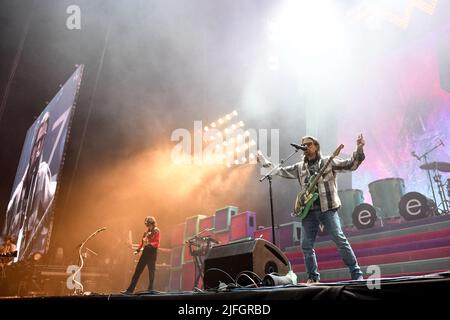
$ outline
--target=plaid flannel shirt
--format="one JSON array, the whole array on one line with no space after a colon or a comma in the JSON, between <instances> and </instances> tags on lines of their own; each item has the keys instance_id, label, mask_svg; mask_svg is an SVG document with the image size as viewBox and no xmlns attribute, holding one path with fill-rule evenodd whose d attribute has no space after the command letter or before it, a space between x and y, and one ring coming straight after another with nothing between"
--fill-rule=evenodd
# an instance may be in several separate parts
<instances>
[{"instance_id":1,"label":"plaid flannel shirt","mask_svg":"<svg viewBox=\"0 0 450 320\"><path fill-rule=\"evenodd\" d=\"M341 205L337 190L336 172L351 171L356 170L365 158L364 153L355 151L352 155L351 158L346 160L336 157L331 162L318 182L318 190L322 212L334 209L338 209ZM297 179L300 185L300 192L305 189L310 176L307 163L303 160L290 166L280 168L273 173L285 178L293 179ZM330 157L319 158L319 165L321 169L324 166ZM269 162L269 166L274 166Z\"/></svg>"}]
</instances>

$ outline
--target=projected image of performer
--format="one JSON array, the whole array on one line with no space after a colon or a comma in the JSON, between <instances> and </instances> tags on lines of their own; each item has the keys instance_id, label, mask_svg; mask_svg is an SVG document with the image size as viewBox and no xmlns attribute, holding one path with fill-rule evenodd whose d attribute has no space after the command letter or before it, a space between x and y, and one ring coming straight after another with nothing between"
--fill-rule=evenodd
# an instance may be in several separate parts
<instances>
[{"instance_id":1,"label":"projected image of performer","mask_svg":"<svg viewBox=\"0 0 450 320\"><path fill-rule=\"evenodd\" d=\"M45 113L40 120L33 140L32 147L28 163L22 178L16 187L8 204L7 208L5 228L3 234L17 235L17 248L19 259L26 258L36 250L40 251L43 249L48 231L47 226L44 222L45 218L48 214L55 192L55 183L52 183L50 168L47 162L43 160L43 152L45 140L49 129L49 113Z\"/></svg>"},{"instance_id":2,"label":"projected image of performer","mask_svg":"<svg viewBox=\"0 0 450 320\"><path fill-rule=\"evenodd\" d=\"M153 290L153 286L154 280L156 263L157 255L157 251L160 245L160 231L157 227L156 219L152 216L147 216L144 222L147 229L144 233L141 241L136 253L137 254L142 251L140 258L137 264L129 286L126 290L120 293L127 294L132 294L134 291L140 276L147 265L149 278L148 287L148 291Z\"/></svg>"},{"instance_id":3,"label":"projected image of performer","mask_svg":"<svg viewBox=\"0 0 450 320\"><path fill-rule=\"evenodd\" d=\"M13 255L16 251L16 246L13 242L13 238L10 236L5 236L3 245L0 248L0 278L6 278L6 274L5 270L6 266L10 264L13 260Z\"/></svg>"},{"instance_id":4,"label":"projected image of performer","mask_svg":"<svg viewBox=\"0 0 450 320\"><path fill-rule=\"evenodd\" d=\"M357 147L351 158L346 160L333 158L330 164L325 170L317 185L319 197L314 202L309 212L301 222L301 245L305 260L305 264L308 277L307 284L316 283L320 281L320 277L314 247L320 224L322 224L335 243L344 262L349 269L352 279L357 280L363 280L363 274L358 264L354 253L347 239L342 230L339 218L337 211L341 205L337 190L336 173L342 171L352 171L356 170L365 158L363 149L365 141L362 135L359 135L356 142ZM275 174L285 178L298 179L300 186L300 191L305 190L310 180L310 177L317 174L330 157L323 157L320 151L320 144L318 140L311 136L304 136L301 142L306 149L302 161L286 167L279 169ZM261 155L257 158L258 162L262 162L264 167L272 167L273 165Z\"/></svg>"}]
</instances>

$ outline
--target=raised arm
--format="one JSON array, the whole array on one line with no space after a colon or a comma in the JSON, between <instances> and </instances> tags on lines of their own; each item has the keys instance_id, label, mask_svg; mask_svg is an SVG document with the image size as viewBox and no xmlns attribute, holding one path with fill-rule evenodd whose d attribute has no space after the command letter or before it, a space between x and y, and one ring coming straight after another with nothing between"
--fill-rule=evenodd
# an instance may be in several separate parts
<instances>
[{"instance_id":1,"label":"raised arm","mask_svg":"<svg viewBox=\"0 0 450 320\"><path fill-rule=\"evenodd\" d=\"M292 165L284 167L279 168L272 173L276 175L286 178L291 179L298 179L298 165L297 163ZM261 163L263 167L272 169L275 167L274 166L263 154L259 152L257 156L257 159L258 163Z\"/></svg>"},{"instance_id":2,"label":"raised arm","mask_svg":"<svg viewBox=\"0 0 450 320\"><path fill-rule=\"evenodd\" d=\"M335 171L352 171L356 170L363 161L365 159L365 155L363 150L364 144L365 146L365 141L362 135L363 134L360 134L357 139L356 144L357 142L357 147L355 153L354 151L350 159L346 159L334 158L332 162L332 169Z\"/></svg>"}]
</instances>

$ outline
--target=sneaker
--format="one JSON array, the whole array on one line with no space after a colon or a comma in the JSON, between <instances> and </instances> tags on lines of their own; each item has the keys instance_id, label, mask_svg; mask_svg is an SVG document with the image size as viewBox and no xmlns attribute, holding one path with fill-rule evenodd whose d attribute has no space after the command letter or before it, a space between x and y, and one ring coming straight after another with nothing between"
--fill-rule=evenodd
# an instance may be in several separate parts
<instances>
[{"instance_id":1,"label":"sneaker","mask_svg":"<svg viewBox=\"0 0 450 320\"><path fill-rule=\"evenodd\" d=\"M124 290L119 292L122 294L130 295L134 293L133 292L128 290Z\"/></svg>"},{"instance_id":2,"label":"sneaker","mask_svg":"<svg viewBox=\"0 0 450 320\"><path fill-rule=\"evenodd\" d=\"M321 283L317 280L309 279L308 279L306 283L306 285L309 285Z\"/></svg>"}]
</instances>

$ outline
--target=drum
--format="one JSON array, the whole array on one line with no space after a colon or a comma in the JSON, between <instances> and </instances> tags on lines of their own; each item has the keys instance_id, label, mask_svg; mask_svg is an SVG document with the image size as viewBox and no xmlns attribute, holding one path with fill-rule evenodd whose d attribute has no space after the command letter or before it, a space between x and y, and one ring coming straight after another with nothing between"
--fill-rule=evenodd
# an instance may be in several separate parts
<instances>
[{"instance_id":1,"label":"drum","mask_svg":"<svg viewBox=\"0 0 450 320\"><path fill-rule=\"evenodd\" d=\"M399 218L399 210L398 205L402 197L405 193L405 187L403 179L399 178L387 178L372 182L368 185L370 194L372 198L372 202L374 206L380 208L382 212L382 218Z\"/></svg>"},{"instance_id":2,"label":"drum","mask_svg":"<svg viewBox=\"0 0 450 320\"><path fill-rule=\"evenodd\" d=\"M404 219L408 221L413 220L424 218L433 214L435 209L435 204L433 200L426 197L422 194L417 192L409 192L403 196L399 204L399 210L400 214Z\"/></svg>"},{"instance_id":3,"label":"drum","mask_svg":"<svg viewBox=\"0 0 450 320\"><path fill-rule=\"evenodd\" d=\"M352 214L352 218L354 226L358 229L362 230L371 228L375 226L375 224L380 216L381 210L367 203L362 203L355 207Z\"/></svg>"},{"instance_id":4,"label":"drum","mask_svg":"<svg viewBox=\"0 0 450 320\"><path fill-rule=\"evenodd\" d=\"M353 226L352 215L354 208L360 204L364 202L363 191L358 189L347 189L338 191L338 195L341 201L341 206L338 212L342 222L343 226L348 227Z\"/></svg>"}]
</instances>

